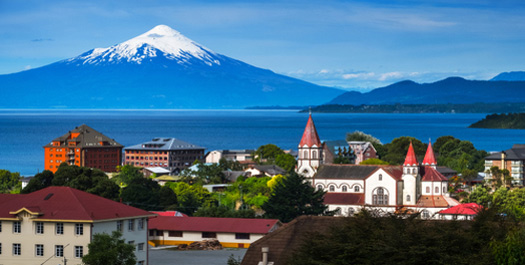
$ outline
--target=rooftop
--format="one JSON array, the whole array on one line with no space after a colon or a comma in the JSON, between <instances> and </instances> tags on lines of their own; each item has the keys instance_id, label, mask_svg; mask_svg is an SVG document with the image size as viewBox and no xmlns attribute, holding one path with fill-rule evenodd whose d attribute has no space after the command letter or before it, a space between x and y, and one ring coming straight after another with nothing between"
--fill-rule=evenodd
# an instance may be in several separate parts
<instances>
[{"instance_id":1,"label":"rooftop","mask_svg":"<svg viewBox=\"0 0 525 265\"><path fill-rule=\"evenodd\" d=\"M235 218L198 217L176 217L158 216L149 220L149 229L173 231L186 231L209 232L246 233L266 234L278 228L281 224L279 220L275 219L257 219Z\"/></svg>"},{"instance_id":2,"label":"rooftop","mask_svg":"<svg viewBox=\"0 0 525 265\"><path fill-rule=\"evenodd\" d=\"M148 150L161 151L184 150L203 150L206 148L191 144L186 142L175 138L155 138L150 141L135 145L124 148L124 150Z\"/></svg>"},{"instance_id":3,"label":"rooftop","mask_svg":"<svg viewBox=\"0 0 525 265\"><path fill-rule=\"evenodd\" d=\"M109 147L123 147L121 144L88 126L84 124L79 126L65 134L51 141L54 142L60 142L60 146L68 146L68 143L75 142L75 147ZM43 147L53 147L52 143L50 143Z\"/></svg>"}]
</instances>

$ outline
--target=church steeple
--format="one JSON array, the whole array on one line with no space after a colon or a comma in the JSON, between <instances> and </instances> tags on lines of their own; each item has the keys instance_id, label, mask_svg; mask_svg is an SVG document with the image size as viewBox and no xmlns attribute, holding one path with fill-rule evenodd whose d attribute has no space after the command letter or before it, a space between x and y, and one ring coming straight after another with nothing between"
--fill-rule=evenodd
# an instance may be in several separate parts
<instances>
[{"instance_id":1,"label":"church steeple","mask_svg":"<svg viewBox=\"0 0 525 265\"><path fill-rule=\"evenodd\" d=\"M422 165L427 166L431 166L435 168L437 164L432 146L430 139L429 138L429 143L427 149Z\"/></svg>"},{"instance_id":2,"label":"church steeple","mask_svg":"<svg viewBox=\"0 0 525 265\"><path fill-rule=\"evenodd\" d=\"M308 121L304 131L303 134L302 138L299 144L300 148L305 146L309 147L313 147L314 146L319 147L321 146L321 142L317 133L314 122L313 121L311 113L310 113Z\"/></svg>"},{"instance_id":3,"label":"church steeple","mask_svg":"<svg viewBox=\"0 0 525 265\"><path fill-rule=\"evenodd\" d=\"M404 166L417 166L418 164L417 160L413 147L412 142L410 142L410 143L407 154L405 159Z\"/></svg>"}]
</instances>

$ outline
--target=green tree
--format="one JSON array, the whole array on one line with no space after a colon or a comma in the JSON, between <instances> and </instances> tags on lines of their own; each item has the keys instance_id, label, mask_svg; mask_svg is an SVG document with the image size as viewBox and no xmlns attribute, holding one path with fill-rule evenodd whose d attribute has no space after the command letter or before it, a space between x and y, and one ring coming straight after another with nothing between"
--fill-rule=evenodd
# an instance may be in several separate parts
<instances>
[{"instance_id":1,"label":"green tree","mask_svg":"<svg viewBox=\"0 0 525 265\"><path fill-rule=\"evenodd\" d=\"M118 200L120 190L119 186L109 179L107 175L102 170L85 167L81 167L74 165L69 165L66 163L62 163L55 173L52 182L52 186L66 186L91 193L106 198L114 200Z\"/></svg>"},{"instance_id":2,"label":"green tree","mask_svg":"<svg viewBox=\"0 0 525 265\"><path fill-rule=\"evenodd\" d=\"M389 165L389 163L380 159L376 158L370 158L361 162L360 165Z\"/></svg>"},{"instance_id":3,"label":"green tree","mask_svg":"<svg viewBox=\"0 0 525 265\"><path fill-rule=\"evenodd\" d=\"M134 253L135 246L127 243L121 238L122 234L118 231L113 231L111 236L105 233L93 235L93 240L88 245L89 253L83 256L82 262L87 265L105 265L109 264L114 265L136 265L136 257Z\"/></svg>"},{"instance_id":4,"label":"green tree","mask_svg":"<svg viewBox=\"0 0 525 265\"><path fill-rule=\"evenodd\" d=\"M218 206L208 206L199 208L194 214L194 216L205 217L217 217L238 218L255 218L255 211L252 209L243 209L235 210L231 208L224 205L220 205Z\"/></svg>"},{"instance_id":5,"label":"green tree","mask_svg":"<svg viewBox=\"0 0 525 265\"><path fill-rule=\"evenodd\" d=\"M273 144L269 144L261 146L255 151L253 156L255 161L258 163L268 163L272 164L275 160L278 155L284 153L284 151L282 150L277 146Z\"/></svg>"},{"instance_id":6,"label":"green tree","mask_svg":"<svg viewBox=\"0 0 525 265\"><path fill-rule=\"evenodd\" d=\"M481 205L488 206L492 201L492 196L486 188L481 186L477 186L463 202L465 203L469 203L473 202L477 203Z\"/></svg>"},{"instance_id":7,"label":"green tree","mask_svg":"<svg viewBox=\"0 0 525 265\"><path fill-rule=\"evenodd\" d=\"M198 208L203 207L209 206L218 204L214 198L213 198L208 190L199 185L190 185L184 182L179 182L177 183L168 183L164 186L166 186L173 190L177 198L177 205L176 210L180 211L187 214L191 216Z\"/></svg>"},{"instance_id":8,"label":"green tree","mask_svg":"<svg viewBox=\"0 0 525 265\"><path fill-rule=\"evenodd\" d=\"M522 226L521 228L516 228L508 233L503 241L493 241L491 244L493 254L498 265L499 264L516 265L525 264L525 230Z\"/></svg>"},{"instance_id":9,"label":"green tree","mask_svg":"<svg viewBox=\"0 0 525 265\"><path fill-rule=\"evenodd\" d=\"M44 170L44 171L35 175L24 189L22 189L21 193L25 194L29 193L48 187L52 185L53 178L54 176L53 172L46 170Z\"/></svg>"},{"instance_id":10,"label":"green tree","mask_svg":"<svg viewBox=\"0 0 525 265\"><path fill-rule=\"evenodd\" d=\"M325 191L314 189L304 177L292 172L274 187L273 191L267 202L264 203L261 208L265 211L265 216L268 218L276 218L283 222L288 222L301 215L333 215L334 213L327 210L328 208L323 202Z\"/></svg>"},{"instance_id":11,"label":"green tree","mask_svg":"<svg viewBox=\"0 0 525 265\"><path fill-rule=\"evenodd\" d=\"M239 161L230 160L223 157L219 160L219 166L223 171L230 170L235 171L239 171L243 170L243 166L241 165Z\"/></svg>"},{"instance_id":12,"label":"green tree","mask_svg":"<svg viewBox=\"0 0 525 265\"><path fill-rule=\"evenodd\" d=\"M410 143L412 142L415 153L418 158L418 161L422 161L422 157L423 158L426 151L426 145L419 140L412 137L405 136L396 138L390 143L384 145L387 151L385 155L381 157L382 160L387 162L393 165L399 165L403 164L407 154Z\"/></svg>"},{"instance_id":13,"label":"green tree","mask_svg":"<svg viewBox=\"0 0 525 265\"><path fill-rule=\"evenodd\" d=\"M113 177L112 180L114 180L117 185L121 186L125 186L129 184L133 179L142 178L144 178L144 176L140 171L140 169L131 165L126 165L117 168L119 170L118 174Z\"/></svg>"},{"instance_id":14,"label":"green tree","mask_svg":"<svg viewBox=\"0 0 525 265\"><path fill-rule=\"evenodd\" d=\"M7 170L0 170L0 193L15 193L20 192L21 188L20 175L18 172L13 172L13 173Z\"/></svg>"},{"instance_id":15,"label":"green tree","mask_svg":"<svg viewBox=\"0 0 525 265\"><path fill-rule=\"evenodd\" d=\"M381 145L382 145L381 141L373 136L369 134L367 134L361 131L354 131L354 132L346 134L346 141L360 141L371 142L374 146L375 147Z\"/></svg>"},{"instance_id":16,"label":"green tree","mask_svg":"<svg viewBox=\"0 0 525 265\"><path fill-rule=\"evenodd\" d=\"M478 173L476 170L468 169L464 169L462 172L461 177L462 175L463 180L467 181L468 186L472 186L471 185L472 180L476 179L478 175Z\"/></svg>"},{"instance_id":17,"label":"green tree","mask_svg":"<svg viewBox=\"0 0 525 265\"><path fill-rule=\"evenodd\" d=\"M141 177L142 178L136 178L131 180L127 186L122 190L121 194L121 198L123 202L129 205L146 210L163 210L163 207L160 206L160 202L159 193L160 187L155 181Z\"/></svg>"},{"instance_id":18,"label":"green tree","mask_svg":"<svg viewBox=\"0 0 525 265\"><path fill-rule=\"evenodd\" d=\"M280 153L282 154L278 154L275 158L275 164L288 172L289 172L295 169L296 163L295 157L292 155L288 153Z\"/></svg>"}]
</instances>

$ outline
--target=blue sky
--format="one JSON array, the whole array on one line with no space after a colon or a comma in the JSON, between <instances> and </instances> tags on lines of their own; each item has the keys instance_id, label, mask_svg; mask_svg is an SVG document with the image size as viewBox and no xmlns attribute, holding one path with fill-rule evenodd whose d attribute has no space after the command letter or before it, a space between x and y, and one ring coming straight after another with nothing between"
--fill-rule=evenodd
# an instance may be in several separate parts
<instances>
[{"instance_id":1,"label":"blue sky","mask_svg":"<svg viewBox=\"0 0 525 265\"><path fill-rule=\"evenodd\" d=\"M351 90L367 90L407 79L419 82L433 82L449 76L459 76L470 79L489 79L500 72L525 70L525 1L466 1L440 0L418 1L258 1L186 1L134 0L122 1L0 0L0 74L7 74L41 66L75 56L96 47L108 47L139 35L159 24L169 25L189 38L217 52L253 65L322 85L334 86Z\"/></svg>"}]
</instances>

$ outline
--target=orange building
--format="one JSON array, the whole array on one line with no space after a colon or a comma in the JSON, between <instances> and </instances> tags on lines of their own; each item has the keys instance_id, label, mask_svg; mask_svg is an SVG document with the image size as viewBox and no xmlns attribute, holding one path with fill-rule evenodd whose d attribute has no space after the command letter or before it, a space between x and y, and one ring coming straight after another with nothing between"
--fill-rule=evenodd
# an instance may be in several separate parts
<instances>
[{"instance_id":1,"label":"orange building","mask_svg":"<svg viewBox=\"0 0 525 265\"><path fill-rule=\"evenodd\" d=\"M45 169L55 173L61 163L65 162L71 165L101 169L105 172L115 172L117 166L121 165L122 157L122 152L123 146L112 139L93 129L86 125L82 125L53 140L48 145L44 146L45 152Z\"/></svg>"}]
</instances>

